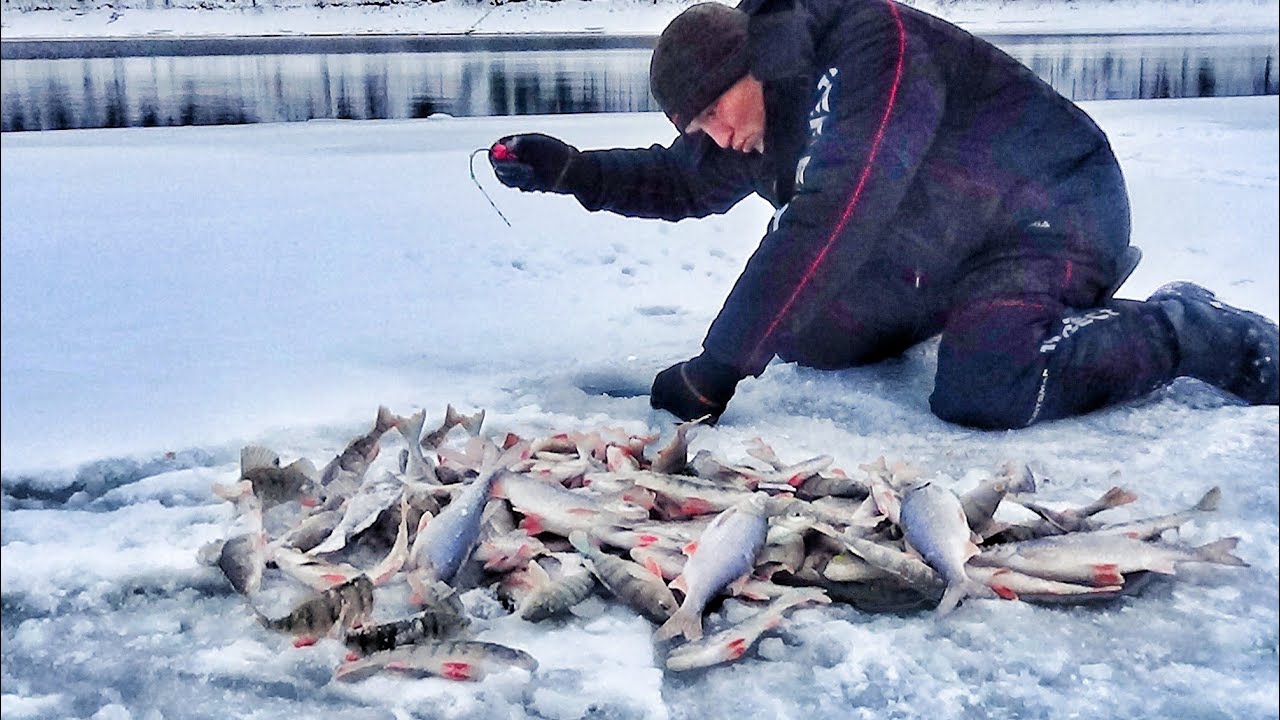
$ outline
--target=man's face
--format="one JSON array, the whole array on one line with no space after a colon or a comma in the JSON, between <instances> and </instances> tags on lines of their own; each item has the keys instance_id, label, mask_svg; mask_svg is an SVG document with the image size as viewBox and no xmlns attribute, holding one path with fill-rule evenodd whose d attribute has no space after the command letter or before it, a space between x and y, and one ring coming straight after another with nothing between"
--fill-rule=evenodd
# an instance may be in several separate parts
<instances>
[{"instance_id":1,"label":"man's face","mask_svg":"<svg viewBox=\"0 0 1280 720\"><path fill-rule=\"evenodd\" d=\"M705 131L721 148L744 152L762 152L764 147L765 121L765 108L761 83L748 74L735 83L701 113L692 120L686 130L686 135Z\"/></svg>"}]
</instances>

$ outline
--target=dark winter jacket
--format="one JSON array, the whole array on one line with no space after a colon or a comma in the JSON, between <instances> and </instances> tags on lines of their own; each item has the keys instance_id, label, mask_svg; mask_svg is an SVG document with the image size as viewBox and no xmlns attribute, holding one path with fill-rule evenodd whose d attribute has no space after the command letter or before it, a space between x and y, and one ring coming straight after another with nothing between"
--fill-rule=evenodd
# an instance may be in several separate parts
<instances>
[{"instance_id":1,"label":"dark winter jacket","mask_svg":"<svg viewBox=\"0 0 1280 720\"><path fill-rule=\"evenodd\" d=\"M1128 239L1128 209L1123 182L1105 135L1085 113L1004 52L945 21L888 0L747 0L741 7L750 14L751 73L764 84L767 121L763 155L721 150L703 134L676 139L669 147L587 151L576 198L588 209L675 220L724 212L754 191L780 209L707 334L705 352L747 374L759 374L773 356L825 324L857 329L860 314L900 318L914 340L939 332L948 309L976 294L1049 292L1062 278L1023 278L1010 288L971 287L964 281L991 260L1021 254L1063 256L1066 270L1084 266L1105 276Z\"/></svg>"}]
</instances>

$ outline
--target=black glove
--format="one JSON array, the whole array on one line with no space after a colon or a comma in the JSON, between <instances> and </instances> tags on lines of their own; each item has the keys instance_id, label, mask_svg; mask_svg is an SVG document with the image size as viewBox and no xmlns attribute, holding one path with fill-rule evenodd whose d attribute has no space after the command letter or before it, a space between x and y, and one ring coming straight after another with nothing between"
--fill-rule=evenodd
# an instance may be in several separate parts
<instances>
[{"instance_id":1,"label":"black glove","mask_svg":"<svg viewBox=\"0 0 1280 720\"><path fill-rule=\"evenodd\" d=\"M536 133L503 137L490 148L488 156L496 177L505 185L526 191L539 191L565 193L572 193L572 167L581 154L576 148L548 135Z\"/></svg>"},{"instance_id":2,"label":"black glove","mask_svg":"<svg viewBox=\"0 0 1280 720\"><path fill-rule=\"evenodd\" d=\"M736 385L744 376L736 368L703 355L676 364L657 374L653 383L650 396L650 403L653 408L666 410L686 421L694 420L708 414L712 415L710 423L714 424L726 408L735 391Z\"/></svg>"}]
</instances>

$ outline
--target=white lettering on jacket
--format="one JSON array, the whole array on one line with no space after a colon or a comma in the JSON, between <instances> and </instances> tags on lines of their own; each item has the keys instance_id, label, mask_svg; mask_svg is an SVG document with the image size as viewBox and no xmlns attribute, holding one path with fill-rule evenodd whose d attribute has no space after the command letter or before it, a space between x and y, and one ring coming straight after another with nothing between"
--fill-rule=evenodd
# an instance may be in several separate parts
<instances>
[{"instance_id":1,"label":"white lettering on jacket","mask_svg":"<svg viewBox=\"0 0 1280 720\"><path fill-rule=\"evenodd\" d=\"M819 80L816 87L818 98L809 116L810 139L809 150L799 160L796 167L795 184L797 190L804 185L805 172L811 160L812 144L822 134L826 121L831 113L831 96L839 70L835 67L830 67Z\"/></svg>"}]
</instances>

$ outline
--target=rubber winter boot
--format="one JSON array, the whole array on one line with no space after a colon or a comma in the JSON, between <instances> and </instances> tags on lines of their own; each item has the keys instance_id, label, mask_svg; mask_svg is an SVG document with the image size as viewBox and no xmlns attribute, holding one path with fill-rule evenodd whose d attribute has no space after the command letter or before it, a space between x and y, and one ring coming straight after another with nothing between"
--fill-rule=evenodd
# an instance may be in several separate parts
<instances>
[{"instance_id":1,"label":"rubber winter boot","mask_svg":"<svg viewBox=\"0 0 1280 720\"><path fill-rule=\"evenodd\" d=\"M1276 323L1260 315L1233 307L1221 302L1208 290L1191 282L1174 282L1158 288L1148 300L1159 303L1174 330L1179 352L1176 374L1201 380L1239 397L1252 405L1280 405L1280 330Z\"/></svg>"}]
</instances>

